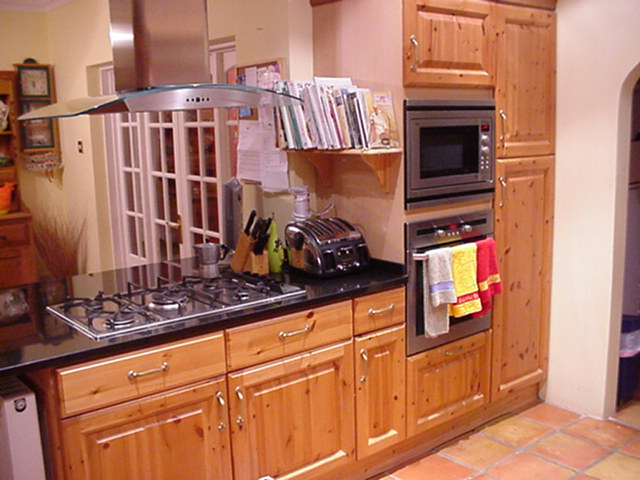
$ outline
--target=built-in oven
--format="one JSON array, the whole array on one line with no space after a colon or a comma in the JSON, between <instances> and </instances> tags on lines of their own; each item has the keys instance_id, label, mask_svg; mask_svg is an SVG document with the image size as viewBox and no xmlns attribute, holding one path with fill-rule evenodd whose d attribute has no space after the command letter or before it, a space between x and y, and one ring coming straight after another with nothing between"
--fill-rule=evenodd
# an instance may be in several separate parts
<instances>
[{"instance_id":1,"label":"built-in oven","mask_svg":"<svg viewBox=\"0 0 640 480\"><path fill-rule=\"evenodd\" d=\"M449 332L433 337L425 334L424 302L429 300L429 292L424 289L429 287L425 281L423 264L426 260L428 251L439 248L450 247L469 242L475 242L493 236L493 213L490 209L477 212L431 220L410 222L405 224L405 240L408 281L406 292L406 321L407 355L412 355L491 328L491 309L486 314L479 316L468 315L460 318L449 316Z\"/></svg>"},{"instance_id":2,"label":"built-in oven","mask_svg":"<svg viewBox=\"0 0 640 480\"><path fill-rule=\"evenodd\" d=\"M492 198L494 190L493 176L495 151L494 140L495 103L491 100L442 100L404 99L405 169L405 206L407 210L426 207L450 202L452 198L474 200Z\"/></svg>"}]
</instances>

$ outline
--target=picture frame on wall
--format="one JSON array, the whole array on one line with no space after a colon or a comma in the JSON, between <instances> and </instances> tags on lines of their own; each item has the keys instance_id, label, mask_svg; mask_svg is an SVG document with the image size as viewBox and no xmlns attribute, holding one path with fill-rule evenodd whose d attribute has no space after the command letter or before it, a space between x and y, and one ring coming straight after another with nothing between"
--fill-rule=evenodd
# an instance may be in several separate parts
<instances>
[{"instance_id":1,"label":"picture frame on wall","mask_svg":"<svg viewBox=\"0 0 640 480\"><path fill-rule=\"evenodd\" d=\"M22 126L23 150L40 149L49 149L54 148L55 144L54 131L52 119L38 119L40 120L23 121ZM21 114L27 113L50 104L50 101L23 101L21 104Z\"/></svg>"},{"instance_id":2,"label":"picture frame on wall","mask_svg":"<svg viewBox=\"0 0 640 480\"><path fill-rule=\"evenodd\" d=\"M18 73L19 96L31 98L47 98L51 97L51 93L50 72L48 67L43 65L21 65L17 67Z\"/></svg>"}]
</instances>

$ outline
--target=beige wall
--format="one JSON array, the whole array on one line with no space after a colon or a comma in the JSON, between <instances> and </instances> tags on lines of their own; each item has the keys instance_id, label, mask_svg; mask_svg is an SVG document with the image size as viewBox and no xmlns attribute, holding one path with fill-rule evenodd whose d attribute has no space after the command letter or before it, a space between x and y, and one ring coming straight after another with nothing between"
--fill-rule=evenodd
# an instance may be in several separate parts
<instances>
[{"instance_id":1,"label":"beige wall","mask_svg":"<svg viewBox=\"0 0 640 480\"><path fill-rule=\"evenodd\" d=\"M640 43L638 37L640 14L637 0L618 0L614 2L595 0L560 0L558 7L557 155L555 227L551 321L550 368L546 397L548 401L597 416L606 416L614 411L615 405L626 216L626 197L629 157L631 91L640 74Z\"/></svg>"},{"instance_id":2,"label":"beige wall","mask_svg":"<svg viewBox=\"0 0 640 480\"><path fill-rule=\"evenodd\" d=\"M47 16L43 13L31 13L20 11L9 11L1 10L0 15L0 33L0 70L13 70L13 64L22 62L25 58L33 58L41 63L50 63L50 52L47 35Z\"/></svg>"}]
</instances>

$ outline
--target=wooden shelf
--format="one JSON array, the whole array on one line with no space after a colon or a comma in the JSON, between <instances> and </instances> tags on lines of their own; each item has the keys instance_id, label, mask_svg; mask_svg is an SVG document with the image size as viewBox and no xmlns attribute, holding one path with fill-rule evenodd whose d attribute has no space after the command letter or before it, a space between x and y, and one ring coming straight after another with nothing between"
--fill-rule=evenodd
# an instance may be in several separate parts
<instances>
[{"instance_id":1,"label":"wooden shelf","mask_svg":"<svg viewBox=\"0 0 640 480\"><path fill-rule=\"evenodd\" d=\"M376 176L383 192L388 193L392 192L391 171L393 164L401 159L402 155L402 150L397 148L391 149L376 149L362 150L358 149L336 150L300 150L314 165L322 181L327 184L330 184L333 176L333 164L332 159L338 157L357 159L363 162L370 167Z\"/></svg>"}]
</instances>

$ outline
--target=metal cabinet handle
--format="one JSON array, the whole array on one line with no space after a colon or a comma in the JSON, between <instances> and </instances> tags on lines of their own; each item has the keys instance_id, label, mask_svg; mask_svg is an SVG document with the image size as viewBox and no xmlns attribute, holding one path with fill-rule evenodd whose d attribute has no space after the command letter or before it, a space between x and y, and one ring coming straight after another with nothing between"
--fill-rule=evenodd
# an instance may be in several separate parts
<instances>
[{"instance_id":1,"label":"metal cabinet handle","mask_svg":"<svg viewBox=\"0 0 640 480\"><path fill-rule=\"evenodd\" d=\"M226 410L225 408L226 402L224 398L224 394L219 391L216 393L216 397L218 401L220 408L220 418L225 419ZM223 431L226 427L226 423L222 420L221 420L218 425L218 429L219 431Z\"/></svg>"},{"instance_id":2,"label":"metal cabinet handle","mask_svg":"<svg viewBox=\"0 0 640 480\"><path fill-rule=\"evenodd\" d=\"M169 364L164 361L160 367L141 372L137 372L131 369L128 373L128 378L132 380L137 378L154 374L158 373L167 372L169 369Z\"/></svg>"},{"instance_id":3,"label":"metal cabinet handle","mask_svg":"<svg viewBox=\"0 0 640 480\"><path fill-rule=\"evenodd\" d=\"M291 332L287 332L281 331L279 332L278 336L280 340L283 340L287 338L299 335L307 334L307 333L311 332L312 328L312 326L308 324L303 327L305 328L295 331Z\"/></svg>"},{"instance_id":4,"label":"metal cabinet handle","mask_svg":"<svg viewBox=\"0 0 640 480\"><path fill-rule=\"evenodd\" d=\"M506 135L508 131L508 120L506 112L502 109L499 109L499 114L502 120L502 134L499 138L503 146L504 146L506 138Z\"/></svg>"},{"instance_id":5,"label":"metal cabinet handle","mask_svg":"<svg viewBox=\"0 0 640 480\"><path fill-rule=\"evenodd\" d=\"M410 41L413 46L414 60L413 65L411 65L410 70L414 72L416 72L420 63L419 43L415 35L413 34L411 35L410 36Z\"/></svg>"},{"instance_id":6,"label":"metal cabinet handle","mask_svg":"<svg viewBox=\"0 0 640 480\"><path fill-rule=\"evenodd\" d=\"M243 414L244 406L244 399L245 399L244 395L240 386L238 386L235 390L236 395L239 401L240 411L240 415L237 416L236 423L240 426L244 425L245 419Z\"/></svg>"},{"instance_id":7,"label":"metal cabinet handle","mask_svg":"<svg viewBox=\"0 0 640 480\"><path fill-rule=\"evenodd\" d=\"M365 349L361 349L359 353L363 361L363 374L360 378L360 382L362 383L366 382L367 379L369 374L369 359Z\"/></svg>"},{"instance_id":8,"label":"metal cabinet handle","mask_svg":"<svg viewBox=\"0 0 640 480\"><path fill-rule=\"evenodd\" d=\"M453 350L447 351L444 352L444 355L447 356L452 356L457 354L463 351L466 348L463 346L459 346L459 347Z\"/></svg>"},{"instance_id":9,"label":"metal cabinet handle","mask_svg":"<svg viewBox=\"0 0 640 480\"><path fill-rule=\"evenodd\" d=\"M503 207L506 201L507 197L507 191L508 193L507 187L507 183L504 177L500 175L499 179L502 189L501 202L500 200L499 207L501 208Z\"/></svg>"},{"instance_id":10,"label":"metal cabinet handle","mask_svg":"<svg viewBox=\"0 0 640 480\"><path fill-rule=\"evenodd\" d=\"M382 314L386 313L391 312L395 309L395 305L394 303L390 303L387 307L377 310L372 309L374 308L370 308L368 311L368 315L371 317Z\"/></svg>"},{"instance_id":11,"label":"metal cabinet handle","mask_svg":"<svg viewBox=\"0 0 640 480\"><path fill-rule=\"evenodd\" d=\"M182 233L182 224L181 215L177 215L177 221L175 222L169 221L165 221L165 224L170 228L177 231L178 233L179 242L183 244Z\"/></svg>"}]
</instances>

